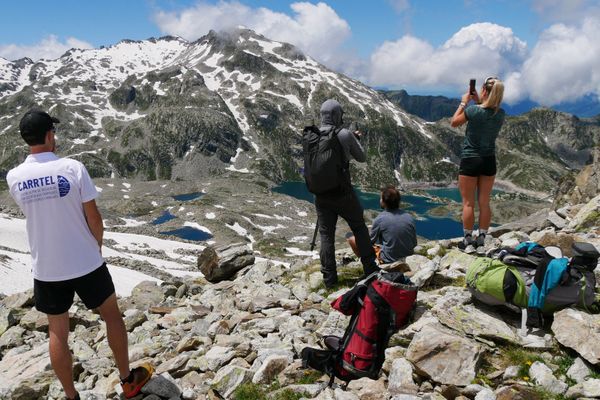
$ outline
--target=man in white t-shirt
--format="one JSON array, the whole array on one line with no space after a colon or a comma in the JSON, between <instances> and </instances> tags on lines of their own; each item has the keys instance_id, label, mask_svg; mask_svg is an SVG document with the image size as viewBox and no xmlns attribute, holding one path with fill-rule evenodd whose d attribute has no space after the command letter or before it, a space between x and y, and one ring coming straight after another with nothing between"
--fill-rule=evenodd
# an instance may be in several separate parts
<instances>
[{"instance_id":1,"label":"man in white t-shirt","mask_svg":"<svg viewBox=\"0 0 600 400\"><path fill-rule=\"evenodd\" d=\"M23 163L8 172L6 177L11 195L25 214L28 238L31 251L34 282L35 308L48 315L49 327L49 348L51 364L69 399L79 399L73 380L72 358L68 345L69 325L69 311L76 292L87 308L97 309L106 323L108 342L113 352L120 375L122 387L127 398L134 397L149 379L152 373L152 366L146 365L130 370L129 365L127 333L117 301L112 279L101 255L103 232L103 222L95 202L98 193L85 167L78 161L66 158L60 158L55 155L55 123L60 122L43 111L31 110L24 115L20 122L21 135L30 148L30 154Z\"/></svg>"}]
</instances>

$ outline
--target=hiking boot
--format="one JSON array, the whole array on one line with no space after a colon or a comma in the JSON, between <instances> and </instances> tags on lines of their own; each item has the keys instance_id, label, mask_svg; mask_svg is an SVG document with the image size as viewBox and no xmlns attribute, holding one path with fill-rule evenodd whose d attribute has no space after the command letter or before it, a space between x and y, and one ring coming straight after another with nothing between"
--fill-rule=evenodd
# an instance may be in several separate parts
<instances>
[{"instance_id":1,"label":"hiking boot","mask_svg":"<svg viewBox=\"0 0 600 400\"><path fill-rule=\"evenodd\" d=\"M126 379L121 381L121 385L124 394L127 399L134 397L139 394L142 388L149 380L154 372L154 368L149 364L142 364L142 365L131 370L130 375Z\"/></svg>"},{"instance_id":2,"label":"hiking boot","mask_svg":"<svg viewBox=\"0 0 600 400\"><path fill-rule=\"evenodd\" d=\"M461 250L466 250L469 246L473 248L476 242L473 240L472 235L468 234L469 235L464 236L463 240L458 244L458 248Z\"/></svg>"},{"instance_id":3,"label":"hiking boot","mask_svg":"<svg viewBox=\"0 0 600 400\"><path fill-rule=\"evenodd\" d=\"M476 247L480 247L484 246L485 242L486 233L482 233L478 235L475 242L476 242L475 248Z\"/></svg>"}]
</instances>

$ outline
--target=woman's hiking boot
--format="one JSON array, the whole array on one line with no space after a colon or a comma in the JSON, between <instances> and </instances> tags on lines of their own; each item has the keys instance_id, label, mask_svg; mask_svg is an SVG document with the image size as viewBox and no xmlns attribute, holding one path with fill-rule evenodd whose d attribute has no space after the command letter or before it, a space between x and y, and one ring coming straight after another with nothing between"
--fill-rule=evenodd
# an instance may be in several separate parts
<instances>
[{"instance_id":1,"label":"woman's hiking boot","mask_svg":"<svg viewBox=\"0 0 600 400\"><path fill-rule=\"evenodd\" d=\"M475 248L476 242L473 238L471 234L466 234L463 239L458 245L458 248L468 253L471 252L475 251Z\"/></svg>"},{"instance_id":2,"label":"woman's hiking boot","mask_svg":"<svg viewBox=\"0 0 600 400\"><path fill-rule=\"evenodd\" d=\"M486 233L480 233L477 237L475 243L476 241L476 247L479 247L484 246L485 242Z\"/></svg>"},{"instance_id":3,"label":"woman's hiking boot","mask_svg":"<svg viewBox=\"0 0 600 400\"><path fill-rule=\"evenodd\" d=\"M142 388L150 379L155 369L149 364L143 364L131 370L129 376L125 379L121 381L121 385L124 394L127 399L134 397L139 394Z\"/></svg>"}]
</instances>

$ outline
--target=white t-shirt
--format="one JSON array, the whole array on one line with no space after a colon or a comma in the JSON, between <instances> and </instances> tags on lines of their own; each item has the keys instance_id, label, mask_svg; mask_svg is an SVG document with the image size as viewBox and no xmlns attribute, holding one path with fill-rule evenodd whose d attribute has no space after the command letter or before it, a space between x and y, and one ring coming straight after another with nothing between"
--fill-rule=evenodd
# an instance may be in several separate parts
<instances>
[{"instance_id":1,"label":"white t-shirt","mask_svg":"<svg viewBox=\"0 0 600 400\"><path fill-rule=\"evenodd\" d=\"M61 281L76 278L87 274L100 267L103 263L98 244L87 224L83 209L83 203L93 200L97 197L98 193L85 167L78 161L66 158L60 158L50 151L28 156L22 164L9 171L6 178L12 196L25 214L28 238L31 251L34 278L41 281Z\"/></svg>"}]
</instances>

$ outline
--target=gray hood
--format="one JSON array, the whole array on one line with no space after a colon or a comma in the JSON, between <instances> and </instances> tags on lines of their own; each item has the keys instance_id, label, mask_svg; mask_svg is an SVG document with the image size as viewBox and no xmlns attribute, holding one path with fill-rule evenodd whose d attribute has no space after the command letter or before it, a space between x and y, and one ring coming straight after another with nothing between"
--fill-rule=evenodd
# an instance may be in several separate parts
<instances>
[{"instance_id":1,"label":"gray hood","mask_svg":"<svg viewBox=\"0 0 600 400\"><path fill-rule=\"evenodd\" d=\"M332 99L330 99L325 101L322 105L320 110L321 118L321 125L327 125L331 126L340 127L343 123L343 111L340 103Z\"/></svg>"}]
</instances>

